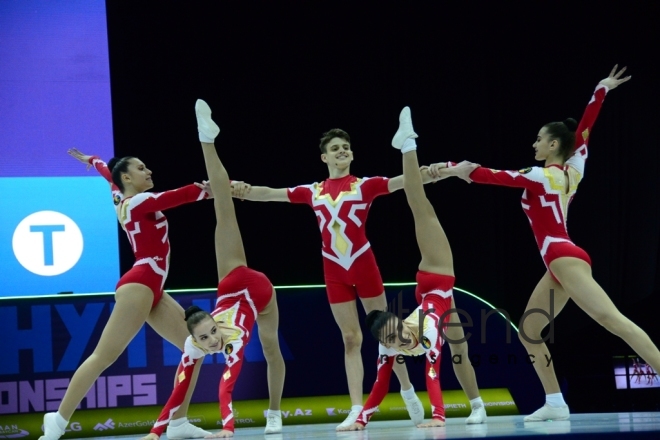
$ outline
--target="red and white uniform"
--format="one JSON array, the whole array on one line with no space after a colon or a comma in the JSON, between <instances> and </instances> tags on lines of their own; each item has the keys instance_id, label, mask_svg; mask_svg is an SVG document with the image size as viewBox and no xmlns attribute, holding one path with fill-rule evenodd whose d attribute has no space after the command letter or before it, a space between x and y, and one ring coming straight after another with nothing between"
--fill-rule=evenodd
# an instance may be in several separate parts
<instances>
[{"instance_id":1,"label":"red and white uniform","mask_svg":"<svg viewBox=\"0 0 660 440\"><path fill-rule=\"evenodd\" d=\"M420 305L413 312L404 322L409 326L418 329L419 341L413 336L413 340L410 344L412 348L402 349L388 348L379 343L379 355L377 365L378 371L376 381L368 398L356 422L365 426L389 391L389 385L393 365L398 355L411 356L426 355L426 365L425 372L427 389L432 409L432 418L445 421L445 412L440 383L441 350L444 343L442 332L450 318L449 312L443 316L451 307L455 277L451 276L419 271L416 277L417 284L416 299Z\"/></svg>"},{"instance_id":2,"label":"red and white uniform","mask_svg":"<svg viewBox=\"0 0 660 440\"><path fill-rule=\"evenodd\" d=\"M305 203L313 208L317 217L322 239L322 252L324 264L324 274L330 303L339 303L355 300L355 290L360 298L368 298L380 295L384 290L383 283L375 259L365 232L368 211L373 200L378 196L389 193L388 184L389 179L383 177L361 178L350 175L340 178L328 179L323 182L289 188L287 192L291 203Z\"/></svg>"},{"instance_id":3,"label":"red and white uniform","mask_svg":"<svg viewBox=\"0 0 660 440\"><path fill-rule=\"evenodd\" d=\"M576 131L576 150L563 167L553 165L546 167L533 167L515 171L503 171L481 167L474 170L469 178L478 183L524 188L522 196L522 207L529 220L544 263L554 279L558 281L550 270L550 262L561 257L572 257L581 259L591 264L588 254L572 242L567 231L567 220L568 208L576 193L578 185L584 176L585 163L588 156L587 146L590 134L608 90L605 86L599 85L595 90ZM566 190L566 180L568 180L568 190Z\"/></svg>"},{"instance_id":4,"label":"red and white uniform","mask_svg":"<svg viewBox=\"0 0 660 440\"><path fill-rule=\"evenodd\" d=\"M211 314L221 334L223 345L220 350L224 354L226 366L219 385L219 393L220 411L224 430L234 431L234 420L232 406L232 392L242 366L245 348L252 336L252 330L258 315L270 303L273 293L273 286L263 273L241 266L229 273L219 284L215 309ZM186 341L184 350L177 372L177 382L171 395L156 422L151 432L160 436L183 400L189 387L189 381L196 363L209 353L201 347L189 336Z\"/></svg>"},{"instance_id":5,"label":"red and white uniform","mask_svg":"<svg viewBox=\"0 0 660 440\"><path fill-rule=\"evenodd\" d=\"M156 306L163 294L163 286L168 274L170 261L170 247L168 237L168 221L161 211L184 204L204 199L208 196L205 191L192 184L178 189L157 193L144 192L131 197L124 197L119 189L112 181L111 173L105 162L93 155L89 161L111 185L111 189L116 212L121 226L126 232L134 253L136 260L133 267L121 277L116 288L129 283L138 283L148 286L153 292L154 297L152 307Z\"/></svg>"}]
</instances>

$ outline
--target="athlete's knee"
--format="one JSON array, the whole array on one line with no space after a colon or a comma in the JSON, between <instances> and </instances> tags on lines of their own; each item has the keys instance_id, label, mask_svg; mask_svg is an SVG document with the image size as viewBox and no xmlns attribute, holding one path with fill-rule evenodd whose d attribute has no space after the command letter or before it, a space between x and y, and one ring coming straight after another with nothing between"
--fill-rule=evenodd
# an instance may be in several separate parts
<instances>
[{"instance_id":1,"label":"athlete's knee","mask_svg":"<svg viewBox=\"0 0 660 440\"><path fill-rule=\"evenodd\" d=\"M468 346L467 342L464 341L460 343L449 343L449 345L452 356L461 356L462 358L467 357L468 353Z\"/></svg>"},{"instance_id":2,"label":"athlete's knee","mask_svg":"<svg viewBox=\"0 0 660 440\"><path fill-rule=\"evenodd\" d=\"M279 342L277 336L273 337L269 336L267 337L260 337L260 341L262 346L263 354L267 361L272 361L282 358Z\"/></svg>"},{"instance_id":3,"label":"athlete's knee","mask_svg":"<svg viewBox=\"0 0 660 440\"><path fill-rule=\"evenodd\" d=\"M363 338L362 334L358 331L350 331L348 332L343 332L342 335L345 348L346 351L350 351L360 349L362 344Z\"/></svg>"},{"instance_id":4,"label":"athlete's knee","mask_svg":"<svg viewBox=\"0 0 660 440\"><path fill-rule=\"evenodd\" d=\"M105 370L115 363L121 354L121 352L112 351L108 350L100 350L96 349L90 356L88 360L89 362L93 363L100 372Z\"/></svg>"},{"instance_id":5,"label":"athlete's knee","mask_svg":"<svg viewBox=\"0 0 660 440\"><path fill-rule=\"evenodd\" d=\"M518 333L518 337L521 343L525 346L534 345L539 345L534 341L539 341L542 339L541 334L543 328L536 325L522 325Z\"/></svg>"},{"instance_id":6,"label":"athlete's knee","mask_svg":"<svg viewBox=\"0 0 660 440\"><path fill-rule=\"evenodd\" d=\"M606 312L596 314L592 316L599 324L612 333L617 335L621 335L625 333L635 325L632 322L617 310L618 311L606 313Z\"/></svg>"}]
</instances>

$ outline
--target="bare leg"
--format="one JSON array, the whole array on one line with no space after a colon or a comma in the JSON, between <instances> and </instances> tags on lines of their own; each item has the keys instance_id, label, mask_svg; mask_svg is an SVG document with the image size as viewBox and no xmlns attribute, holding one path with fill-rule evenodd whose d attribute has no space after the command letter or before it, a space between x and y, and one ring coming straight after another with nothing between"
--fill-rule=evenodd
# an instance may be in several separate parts
<instances>
[{"instance_id":1,"label":"bare leg","mask_svg":"<svg viewBox=\"0 0 660 440\"><path fill-rule=\"evenodd\" d=\"M385 310L388 308L384 291L381 295L373 298L367 298L361 299L366 315L373 310ZM409 390L412 386L405 363L401 364L394 362L393 369L399 381L402 391Z\"/></svg>"},{"instance_id":2,"label":"bare leg","mask_svg":"<svg viewBox=\"0 0 660 440\"><path fill-rule=\"evenodd\" d=\"M564 257L553 261L550 267L560 281L568 294L582 310L613 334L620 337L640 356L657 371L660 371L660 351L645 332L622 314L618 310L604 291L592 277L591 268L585 261L576 258Z\"/></svg>"},{"instance_id":3,"label":"bare leg","mask_svg":"<svg viewBox=\"0 0 660 440\"><path fill-rule=\"evenodd\" d=\"M247 265L241 234L237 223L228 174L219 158L214 143L201 143L210 184L214 198L214 204L217 222L215 233L215 247L218 272L218 279L222 280L227 274L237 267Z\"/></svg>"},{"instance_id":4,"label":"bare leg","mask_svg":"<svg viewBox=\"0 0 660 440\"><path fill-rule=\"evenodd\" d=\"M561 392L559 386L551 359L551 355L545 342L537 343L532 341L541 341L541 334L543 330L550 322L543 313L532 313L527 315L519 332L520 341L534 361L534 368L542 384L546 394L553 394ZM551 297L553 301L552 310L555 319L568 301L569 297L561 285L555 282L549 272L546 272L535 288L528 302L525 312L535 309L544 311L551 316Z\"/></svg>"},{"instance_id":5,"label":"bare leg","mask_svg":"<svg viewBox=\"0 0 660 440\"><path fill-rule=\"evenodd\" d=\"M340 329L345 347L345 364L349 393L352 405L362 405L364 372L361 354L361 346L363 339L361 330L355 301L351 301L330 305L334 318Z\"/></svg>"},{"instance_id":6,"label":"bare leg","mask_svg":"<svg viewBox=\"0 0 660 440\"><path fill-rule=\"evenodd\" d=\"M273 295L271 300L264 310L258 315L257 320L259 332L259 336L267 364L267 371L269 395L269 409L274 410L280 410L281 399L283 391L285 376L285 363L280 349L278 335L279 313L276 298L276 293L273 289Z\"/></svg>"},{"instance_id":7,"label":"bare leg","mask_svg":"<svg viewBox=\"0 0 660 440\"><path fill-rule=\"evenodd\" d=\"M153 301L153 293L148 287L140 284L131 283L121 286L115 294L116 304L106 325L97 346L94 351L75 372L60 406L58 411L65 420L69 420L77 407L103 371L115 362L146 321Z\"/></svg>"},{"instance_id":8,"label":"bare leg","mask_svg":"<svg viewBox=\"0 0 660 440\"><path fill-rule=\"evenodd\" d=\"M461 326L450 326L444 331L449 341L463 341L459 343L453 343L449 342L449 346L451 351L452 360L458 355L461 362L452 362L454 372L462 388L466 394L469 400L477 399L480 395L474 369L469 359L468 348L463 329ZM459 315L455 312L450 315L450 323L460 323ZM454 298L452 298L451 308L456 309Z\"/></svg>"},{"instance_id":9,"label":"bare leg","mask_svg":"<svg viewBox=\"0 0 660 440\"><path fill-rule=\"evenodd\" d=\"M434 209L425 194L422 182L416 151L412 150L403 154L404 190L415 221L416 238L421 254L420 270L433 273L454 276L452 252L446 234L441 226Z\"/></svg>"}]
</instances>

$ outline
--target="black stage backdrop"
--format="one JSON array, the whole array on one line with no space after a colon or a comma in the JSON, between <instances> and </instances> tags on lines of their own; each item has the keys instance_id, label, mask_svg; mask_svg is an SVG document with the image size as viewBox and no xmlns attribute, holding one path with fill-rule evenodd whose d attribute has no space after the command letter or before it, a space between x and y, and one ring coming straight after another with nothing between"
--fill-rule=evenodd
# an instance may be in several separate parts
<instances>
[{"instance_id":1,"label":"black stage backdrop","mask_svg":"<svg viewBox=\"0 0 660 440\"><path fill-rule=\"evenodd\" d=\"M660 4L649 2L473 2L422 4L383 2L356 5L312 2L249 3L165 1L140 3L113 1L107 2L115 148L118 156L136 155L152 169L156 192L206 178L193 109L197 97L208 101L222 130L215 144L232 178L256 185L287 187L326 179L328 170L319 158L318 139L323 132L336 126L350 132L355 158L351 172L357 176L400 175L402 158L390 145L402 106L411 106L422 163L467 159L493 168L516 169L534 165L532 144L543 123L581 116L595 86L615 64L628 65L632 80L609 94L593 131L586 176L570 209L569 229L572 239L592 256L594 276L619 308L660 343L660 329L656 320L659 292L660 181L658 143L660 72L658 65ZM531 292L545 270L520 203L520 190L467 184L456 179L427 186L427 192L452 243L458 286L473 291L510 313L517 323ZM658 391L615 392L612 375L612 356L633 352L571 303L557 320L556 343L551 347L558 375L574 412L658 409ZM323 283L320 237L313 211L307 206L236 201L236 209L250 266L267 274L275 285ZM213 244L214 215L211 203L200 203L168 211L173 263L166 288L208 287L217 283ZM366 228L385 282L413 281L419 258L411 214L402 191L375 200ZM127 240L121 240L122 273L134 262ZM94 154L94 145L77 145L83 152Z\"/></svg>"}]
</instances>

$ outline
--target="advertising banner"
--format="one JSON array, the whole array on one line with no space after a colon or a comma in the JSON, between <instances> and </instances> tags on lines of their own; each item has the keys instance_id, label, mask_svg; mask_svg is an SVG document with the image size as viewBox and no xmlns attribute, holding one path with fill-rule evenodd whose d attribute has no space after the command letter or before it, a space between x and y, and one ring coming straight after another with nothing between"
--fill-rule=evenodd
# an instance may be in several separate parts
<instances>
[{"instance_id":1,"label":"advertising banner","mask_svg":"<svg viewBox=\"0 0 660 440\"><path fill-rule=\"evenodd\" d=\"M161 409L160 407L145 406L145 407L88 410L77 411L71 419L68 430L70 437L87 437L133 435L144 435L151 429ZM282 402L282 412L283 426L301 424L324 423L340 424L351 410L345 395L311 397L285 398ZM37 438L41 435L42 414L25 414L11 417L0 417L0 438ZM236 429L265 426L268 400L233 401L233 405ZM502 389L481 389L481 395L490 416L520 414L508 390ZM208 430L220 430L222 426L217 403L191 404L188 418L193 424ZM390 420L405 420L409 417L400 393L389 393L371 419L372 422ZM446 417L467 417L470 413L469 402L462 391L443 391ZM430 417L431 411L427 392L417 392L424 405L426 417Z\"/></svg>"}]
</instances>

